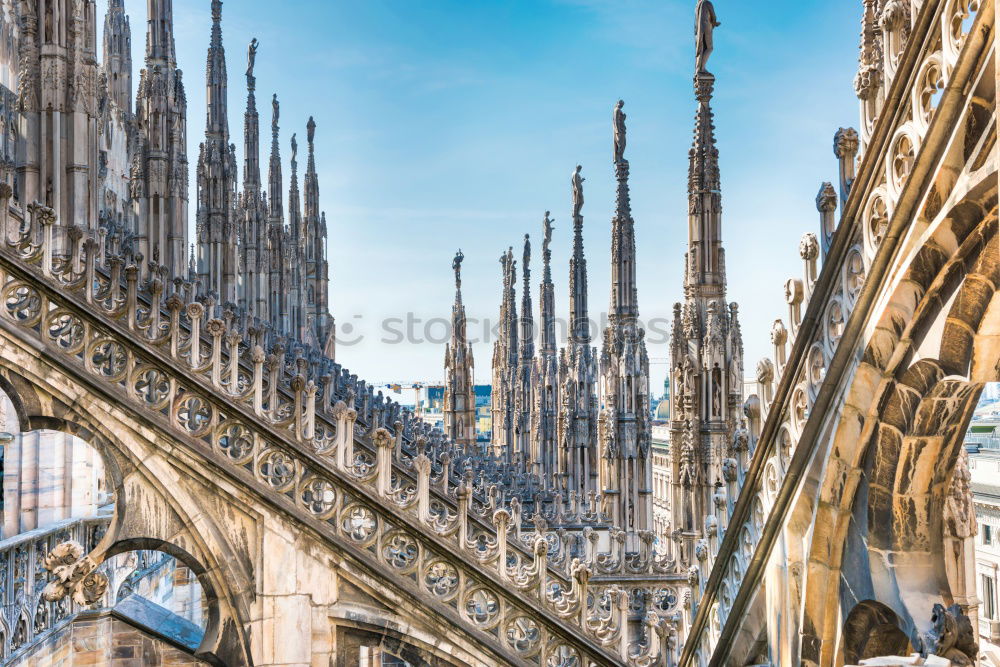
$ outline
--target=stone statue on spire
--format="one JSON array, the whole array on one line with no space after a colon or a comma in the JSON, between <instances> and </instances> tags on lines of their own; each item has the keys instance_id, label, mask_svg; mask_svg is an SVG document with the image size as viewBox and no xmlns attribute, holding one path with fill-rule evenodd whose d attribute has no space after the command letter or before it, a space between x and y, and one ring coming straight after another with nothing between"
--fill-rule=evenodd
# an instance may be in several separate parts
<instances>
[{"instance_id":1,"label":"stone statue on spire","mask_svg":"<svg viewBox=\"0 0 1000 667\"><path fill-rule=\"evenodd\" d=\"M715 28L721 25L717 20L716 14L711 0L699 0L696 9L696 23L695 27L696 37L696 74L707 73L706 64L714 48L713 33Z\"/></svg>"},{"instance_id":2,"label":"stone statue on spire","mask_svg":"<svg viewBox=\"0 0 1000 667\"><path fill-rule=\"evenodd\" d=\"M294 163L296 162L298 146L295 133L292 134L291 141L291 162Z\"/></svg>"},{"instance_id":3,"label":"stone statue on spire","mask_svg":"<svg viewBox=\"0 0 1000 667\"><path fill-rule=\"evenodd\" d=\"M623 112L624 100L619 100L616 105L613 114L614 146L614 161L616 165L624 159L624 152L626 145L626 127L625 122L627 115Z\"/></svg>"},{"instance_id":4,"label":"stone statue on spire","mask_svg":"<svg viewBox=\"0 0 1000 667\"><path fill-rule=\"evenodd\" d=\"M543 253L548 253L552 237L553 228L552 224L554 220L550 218L550 212L546 210L543 222Z\"/></svg>"},{"instance_id":5,"label":"stone statue on spire","mask_svg":"<svg viewBox=\"0 0 1000 667\"><path fill-rule=\"evenodd\" d=\"M280 113L280 107L276 92L272 98L272 131L276 132L278 128L278 124Z\"/></svg>"},{"instance_id":6,"label":"stone statue on spire","mask_svg":"<svg viewBox=\"0 0 1000 667\"><path fill-rule=\"evenodd\" d=\"M455 273L455 281L456 289L460 291L461 285L461 264L464 259L464 255L460 249L459 249L453 260L453 269Z\"/></svg>"},{"instance_id":7,"label":"stone statue on spire","mask_svg":"<svg viewBox=\"0 0 1000 667\"><path fill-rule=\"evenodd\" d=\"M248 45L248 67L246 73L249 82L254 76L254 71L256 55L259 44L259 41L254 37Z\"/></svg>"},{"instance_id":8,"label":"stone statue on spire","mask_svg":"<svg viewBox=\"0 0 1000 667\"><path fill-rule=\"evenodd\" d=\"M571 178L573 198L573 214L574 218L580 217L583 204L584 204L583 185L585 178L581 176L582 165L577 165L573 173Z\"/></svg>"}]
</instances>

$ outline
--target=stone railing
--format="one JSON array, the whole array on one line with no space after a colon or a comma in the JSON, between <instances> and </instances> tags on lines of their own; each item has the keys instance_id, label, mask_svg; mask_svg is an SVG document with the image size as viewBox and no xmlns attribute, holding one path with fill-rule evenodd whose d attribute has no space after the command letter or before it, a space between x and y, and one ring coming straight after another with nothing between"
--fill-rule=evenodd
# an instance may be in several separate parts
<instances>
[{"instance_id":1,"label":"stone railing","mask_svg":"<svg viewBox=\"0 0 1000 667\"><path fill-rule=\"evenodd\" d=\"M799 248L804 264L803 278L790 278L785 286L788 321L776 320L771 333L775 359L763 359L757 367L759 395L748 401L753 456L723 540L706 561L711 576L696 582L700 595L680 664L724 664L745 609L757 589L769 552L780 531L810 452L798 447L800 441L814 442L822 419L832 409L836 383L826 380L831 368L846 369L862 327L861 318L850 319L854 312L867 313L875 294L874 287L864 289L920 149L958 61L980 3L973 0L928 0L914 4L913 16L890 17L885 26L907 36L892 60L892 76L878 85L877 106L868 106L862 98L862 117L871 123L864 131L865 152L856 175L855 165L861 142L855 130L839 130L833 143L840 170L839 189L825 182L815 200L820 216L819 234L806 233ZM791 567L791 576L802 577L802 568ZM835 220L838 203L841 209L840 224ZM852 341L845 349L841 342L845 336ZM890 9L900 3L885 3Z\"/></svg>"},{"instance_id":2,"label":"stone railing","mask_svg":"<svg viewBox=\"0 0 1000 667\"><path fill-rule=\"evenodd\" d=\"M378 410L352 393L355 383L300 355L289 363L279 340L266 355L259 332L240 333L231 317L215 317L214 306L195 300L189 287L176 282L168 297L154 267L143 281L138 268L77 229L58 226L49 208L29 205L26 217L2 200L0 210L4 241L0 254L0 319L56 354L58 361L89 380L88 389L148 420L335 544L338 548L414 596L515 663L541 657L555 664L576 657L585 663L669 664L680 624L673 561L652 551L652 535L644 536L640 553L625 553L623 533L609 529L610 550L599 554L597 532L581 527L582 546L563 529L549 531L544 513L535 514L532 532L516 498L506 503L492 486L477 498L468 472L456 483L447 449L427 447L421 427L411 424L414 437L407 442L405 425L396 420L387 428L393 410ZM598 519L599 497L556 502L550 513L557 521Z\"/></svg>"},{"instance_id":3,"label":"stone railing","mask_svg":"<svg viewBox=\"0 0 1000 667\"><path fill-rule=\"evenodd\" d=\"M110 519L106 517L67 520L46 528L23 533L0 542L0 601L3 611L0 621L0 662L5 662L13 658L23 650L35 644L57 626L83 608L69 596L55 602L48 602L41 595L50 578L45 566L45 558L57 545L74 540L89 552L99 543L105 532Z\"/></svg>"}]
</instances>

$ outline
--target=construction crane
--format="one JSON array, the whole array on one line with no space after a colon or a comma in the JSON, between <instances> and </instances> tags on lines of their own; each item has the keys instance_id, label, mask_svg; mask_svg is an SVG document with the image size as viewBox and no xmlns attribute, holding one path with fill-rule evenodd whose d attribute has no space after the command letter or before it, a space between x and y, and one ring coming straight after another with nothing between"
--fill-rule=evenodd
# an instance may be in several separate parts
<instances>
[{"instance_id":1,"label":"construction crane","mask_svg":"<svg viewBox=\"0 0 1000 667\"><path fill-rule=\"evenodd\" d=\"M422 417L422 392L425 387L430 386L443 386L443 383L439 384L430 384L423 382L391 382L384 385L387 388L393 391L394 393L399 394L405 389L414 391L415 399L415 403L414 412L416 417Z\"/></svg>"}]
</instances>

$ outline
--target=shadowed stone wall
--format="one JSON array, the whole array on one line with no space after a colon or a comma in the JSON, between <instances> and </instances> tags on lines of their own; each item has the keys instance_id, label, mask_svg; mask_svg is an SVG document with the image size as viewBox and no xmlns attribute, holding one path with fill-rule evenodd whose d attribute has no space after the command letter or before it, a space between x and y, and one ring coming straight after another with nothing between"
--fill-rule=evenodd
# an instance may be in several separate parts
<instances>
[{"instance_id":1,"label":"shadowed stone wall","mask_svg":"<svg viewBox=\"0 0 1000 667\"><path fill-rule=\"evenodd\" d=\"M182 667L208 664L162 640L137 629L109 612L91 613L84 612L12 664L37 666L56 665L63 667L89 666L102 667Z\"/></svg>"}]
</instances>

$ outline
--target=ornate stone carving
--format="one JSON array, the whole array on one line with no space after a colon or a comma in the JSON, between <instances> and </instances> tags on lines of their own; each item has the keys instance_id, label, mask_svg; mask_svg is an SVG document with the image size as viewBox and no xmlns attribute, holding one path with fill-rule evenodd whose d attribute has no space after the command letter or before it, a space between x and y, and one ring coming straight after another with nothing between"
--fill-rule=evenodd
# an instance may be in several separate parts
<instances>
[{"instance_id":1,"label":"ornate stone carving","mask_svg":"<svg viewBox=\"0 0 1000 667\"><path fill-rule=\"evenodd\" d=\"M922 645L920 651L923 657L933 654L951 661L954 666L961 667L975 665L978 652L978 645L975 632L968 617L962 613L958 604L947 608L937 602L933 608L931 620L931 630L923 634L921 638Z\"/></svg>"},{"instance_id":2,"label":"ornate stone carving","mask_svg":"<svg viewBox=\"0 0 1000 667\"><path fill-rule=\"evenodd\" d=\"M83 547L77 542L70 541L59 544L45 558L44 567L55 576L57 580L47 583L41 596L48 602L55 602L60 600L70 595L76 603L82 606L90 606L101 599L108 585L108 579L104 574L95 571L96 565L90 556L83 556Z\"/></svg>"},{"instance_id":3,"label":"ornate stone carving","mask_svg":"<svg viewBox=\"0 0 1000 667\"><path fill-rule=\"evenodd\" d=\"M968 463L968 455L963 449L959 454L954 468L949 492L945 499L944 515L945 523L945 531L947 535L963 539L973 537L977 534L977 522L974 508L971 487L971 475Z\"/></svg>"}]
</instances>

